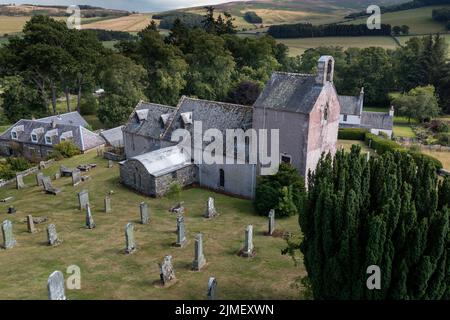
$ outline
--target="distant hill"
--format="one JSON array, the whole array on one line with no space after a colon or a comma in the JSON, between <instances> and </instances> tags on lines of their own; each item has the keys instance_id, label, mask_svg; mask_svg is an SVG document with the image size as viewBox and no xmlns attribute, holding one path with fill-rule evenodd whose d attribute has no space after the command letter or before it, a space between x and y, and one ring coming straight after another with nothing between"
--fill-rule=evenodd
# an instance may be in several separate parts
<instances>
[{"instance_id":1,"label":"distant hill","mask_svg":"<svg viewBox=\"0 0 450 320\"><path fill-rule=\"evenodd\" d=\"M45 15L56 17L60 17L67 16L66 9L67 11L67 6L49 5L33 5L25 4L21 5L7 4L0 4L0 15L5 16L23 16L27 17L40 14ZM82 17L86 18L107 17L116 17L125 16L130 14L130 12L123 10L108 9L97 7L85 5L80 5L81 13Z\"/></svg>"}]
</instances>

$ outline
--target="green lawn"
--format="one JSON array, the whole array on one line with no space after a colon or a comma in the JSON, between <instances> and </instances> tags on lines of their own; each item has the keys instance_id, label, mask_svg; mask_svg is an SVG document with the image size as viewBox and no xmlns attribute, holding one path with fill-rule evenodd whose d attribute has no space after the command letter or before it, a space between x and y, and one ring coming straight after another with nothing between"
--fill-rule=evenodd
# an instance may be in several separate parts
<instances>
[{"instance_id":1,"label":"green lawn","mask_svg":"<svg viewBox=\"0 0 450 320\"><path fill-rule=\"evenodd\" d=\"M167 212L175 201L147 198L121 186L118 179L118 164L108 170L106 160L96 157L96 151L62 162L68 167L95 162L99 166L89 173L93 179L76 187L71 186L71 178L62 178L52 183L63 191L57 196L46 195L35 183L34 176L25 177L26 189L18 191L12 186L0 189L0 198L13 196L14 200L8 204L0 203L1 220L9 219L13 222L14 232L18 245L11 250L0 250L0 299L47 299L47 277L55 270L66 271L67 266L76 265L81 268L81 290L67 290L67 295L70 300L92 299L205 299L208 278L212 276L217 278L220 299L297 299L303 297L294 284L305 272L303 265L296 267L290 257L281 255L281 250L287 245L283 239L268 237L263 234L267 227L267 217L256 216L251 202L194 188L183 191L181 196L186 208L185 220L189 242L186 248L176 248L171 245L176 239L176 216ZM46 223L38 225L39 234L28 234L23 220L27 214L49 217L49 223L54 223L63 242L60 246L53 248L46 246ZM158 262L166 255L172 255L175 270L178 281L168 288L160 288L154 285L159 278ZM97 226L93 231L84 228L85 215L77 209L77 192L85 188L89 190L93 215ZM204 234L204 252L208 265L200 272L194 272L190 269L194 254L194 235L200 232ZM254 242L257 253L256 257L247 259L236 256L244 240L244 227L249 224L254 224ZM132 255L124 255L124 229L127 222L135 222L135 234L138 250ZM219 217L209 222L202 217L208 195L215 197ZM277 228L299 235L298 217L277 220ZM151 223L145 226L138 224L140 201L147 201L150 207ZM112 214L102 213L104 195L111 190L115 191L112 197ZM5 215L8 205L14 205L18 212L13 215ZM55 173L60 163L45 171L46 176Z\"/></svg>"},{"instance_id":2,"label":"green lawn","mask_svg":"<svg viewBox=\"0 0 450 320\"><path fill-rule=\"evenodd\" d=\"M363 141L355 140L338 140L338 141L337 145L338 149L342 147L345 149L343 150L350 151L352 146L353 145L357 145L361 146L362 153L373 152L373 150L368 147Z\"/></svg>"},{"instance_id":3,"label":"green lawn","mask_svg":"<svg viewBox=\"0 0 450 320\"><path fill-rule=\"evenodd\" d=\"M420 8L414 9L395 12L386 13L382 13L381 18L381 23L386 24L390 24L393 26L409 25L410 29L410 34L423 34L441 32L446 32L445 28L445 24L437 22L432 19L432 10L437 8L450 7L449 5L440 5L438 6L431 6ZM367 18L364 18L346 22L346 24L364 24L367 22Z\"/></svg>"}]
</instances>

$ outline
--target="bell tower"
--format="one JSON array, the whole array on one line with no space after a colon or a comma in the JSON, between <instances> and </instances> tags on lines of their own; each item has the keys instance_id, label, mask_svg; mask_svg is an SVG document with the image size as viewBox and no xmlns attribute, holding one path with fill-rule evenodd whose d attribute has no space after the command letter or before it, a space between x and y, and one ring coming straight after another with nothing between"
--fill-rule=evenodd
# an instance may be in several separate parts
<instances>
[{"instance_id":1,"label":"bell tower","mask_svg":"<svg viewBox=\"0 0 450 320\"><path fill-rule=\"evenodd\" d=\"M333 83L334 71L334 64L335 62L333 57L331 56L321 56L318 61L317 75L316 80L316 84L320 85L324 85L328 82L329 82Z\"/></svg>"}]
</instances>

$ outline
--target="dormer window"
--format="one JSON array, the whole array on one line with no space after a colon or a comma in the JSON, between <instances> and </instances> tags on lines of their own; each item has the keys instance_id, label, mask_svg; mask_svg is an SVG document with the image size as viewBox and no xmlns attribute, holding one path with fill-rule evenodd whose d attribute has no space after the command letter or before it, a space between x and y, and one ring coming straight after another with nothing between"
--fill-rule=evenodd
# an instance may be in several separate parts
<instances>
[{"instance_id":1,"label":"dormer window","mask_svg":"<svg viewBox=\"0 0 450 320\"><path fill-rule=\"evenodd\" d=\"M37 128L33 130L32 129L31 136L31 141L35 143L37 143L39 139L39 135L40 137L44 132L44 128L40 127L41 128Z\"/></svg>"},{"instance_id":2,"label":"dormer window","mask_svg":"<svg viewBox=\"0 0 450 320\"><path fill-rule=\"evenodd\" d=\"M49 131L45 134L45 142L47 145L51 145L53 143L53 139L51 139L55 136L58 136L58 129L54 129Z\"/></svg>"},{"instance_id":3,"label":"dormer window","mask_svg":"<svg viewBox=\"0 0 450 320\"><path fill-rule=\"evenodd\" d=\"M19 135L19 132L23 132L24 131L24 127L23 125L19 125L19 126L14 127L11 132L11 137L13 140L17 140Z\"/></svg>"},{"instance_id":4,"label":"dormer window","mask_svg":"<svg viewBox=\"0 0 450 320\"><path fill-rule=\"evenodd\" d=\"M61 142L64 141L68 140L72 138L73 138L73 132L71 131L66 131L61 134L60 140Z\"/></svg>"},{"instance_id":5,"label":"dormer window","mask_svg":"<svg viewBox=\"0 0 450 320\"><path fill-rule=\"evenodd\" d=\"M12 139L17 140L18 139L17 132L13 131L12 130L11 135Z\"/></svg>"},{"instance_id":6,"label":"dormer window","mask_svg":"<svg viewBox=\"0 0 450 320\"><path fill-rule=\"evenodd\" d=\"M149 110L148 109L144 109L142 110L137 110L136 113L137 118L139 122L146 120L147 120Z\"/></svg>"},{"instance_id":7,"label":"dormer window","mask_svg":"<svg viewBox=\"0 0 450 320\"><path fill-rule=\"evenodd\" d=\"M50 136L46 136L45 139L46 144L52 144L52 140Z\"/></svg>"},{"instance_id":8,"label":"dormer window","mask_svg":"<svg viewBox=\"0 0 450 320\"><path fill-rule=\"evenodd\" d=\"M32 134L31 137L32 142L37 142L38 140L38 138L36 134Z\"/></svg>"},{"instance_id":9,"label":"dormer window","mask_svg":"<svg viewBox=\"0 0 450 320\"><path fill-rule=\"evenodd\" d=\"M187 112L185 113L181 113L181 117L183 122L185 125L190 124L192 124L193 118L193 113L191 112Z\"/></svg>"}]
</instances>

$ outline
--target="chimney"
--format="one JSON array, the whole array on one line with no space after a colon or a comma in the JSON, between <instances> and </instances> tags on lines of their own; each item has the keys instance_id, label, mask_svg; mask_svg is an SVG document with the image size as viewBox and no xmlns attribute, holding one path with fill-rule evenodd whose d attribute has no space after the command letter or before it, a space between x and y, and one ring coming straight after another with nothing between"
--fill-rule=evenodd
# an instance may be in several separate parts
<instances>
[{"instance_id":1,"label":"chimney","mask_svg":"<svg viewBox=\"0 0 450 320\"><path fill-rule=\"evenodd\" d=\"M53 129L57 128L56 127L56 120L54 119L53 118L51 124Z\"/></svg>"},{"instance_id":2,"label":"chimney","mask_svg":"<svg viewBox=\"0 0 450 320\"><path fill-rule=\"evenodd\" d=\"M389 116L394 117L395 110L394 106L391 106L389 113Z\"/></svg>"}]
</instances>

